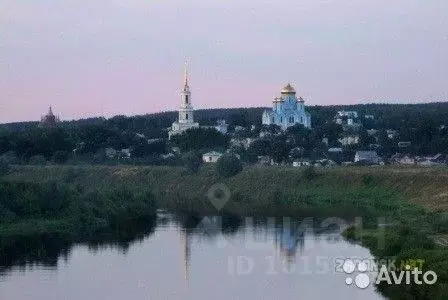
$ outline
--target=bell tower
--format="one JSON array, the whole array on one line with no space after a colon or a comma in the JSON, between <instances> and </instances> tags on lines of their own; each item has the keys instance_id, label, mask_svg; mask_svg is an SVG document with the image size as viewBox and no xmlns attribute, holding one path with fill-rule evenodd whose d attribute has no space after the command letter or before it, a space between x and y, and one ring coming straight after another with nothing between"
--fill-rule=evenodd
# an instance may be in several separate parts
<instances>
[{"instance_id":1,"label":"bell tower","mask_svg":"<svg viewBox=\"0 0 448 300\"><path fill-rule=\"evenodd\" d=\"M187 64L185 64L184 85L182 90L181 91L181 104L179 110L179 123L194 123L193 110L193 108L191 100L191 93L188 81L188 69Z\"/></svg>"}]
</instances>

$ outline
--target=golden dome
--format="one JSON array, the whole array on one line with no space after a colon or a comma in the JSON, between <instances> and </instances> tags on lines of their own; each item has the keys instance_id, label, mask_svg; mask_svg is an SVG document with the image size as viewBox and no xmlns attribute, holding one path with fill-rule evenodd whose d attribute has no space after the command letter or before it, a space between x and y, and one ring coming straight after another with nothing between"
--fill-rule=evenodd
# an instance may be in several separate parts
<instances>
[{"instance_id":1,"label":"golden dome","mask_svg":"<svg viewBox=\"0 0 448 300\"><path fill-rule=\"evenodd\" d=\"M296 92L296 91L289 83L281 90L281 94L295 94Z\"/></svg>"}]
</instances>

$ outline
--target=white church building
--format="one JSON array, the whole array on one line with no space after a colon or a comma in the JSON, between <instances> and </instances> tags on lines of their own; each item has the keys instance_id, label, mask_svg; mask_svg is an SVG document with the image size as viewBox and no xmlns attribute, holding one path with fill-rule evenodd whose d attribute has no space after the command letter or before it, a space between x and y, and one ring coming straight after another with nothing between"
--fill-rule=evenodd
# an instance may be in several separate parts
<instances>
[{"instance_id":1,"label":"white church building","mask_svg":"<svg viewBox=\"0 0 448 300\"><path fill-rule=\"evenodd\" d=\"M185 68L185 73L184 84L183 88L180 93L181 97L181 104L179 108L179 115L178 120L173 123L170 131L169 132L169 138L174 135L179 134L189 129L194 128L199 128L199 123L194 122L194 111L192 103L191 94L190 88L188 82L188 71L186 66Z\"/></svg>"},{"instance_id":2,"label":"white church building","mask_svg":"<svg viewBox=\"0 0 448 300\"><path fill-rule=\"evenodd\" d=\"M196 122L194 120L194 109L192 104L192 100L191 93L188 80L189 80L187 67L185 67L184 85L180 93L181 97L181 104L179 108L178 116L178 120L172 123L172 125L169 131L169 139L174 135L182 133L189 129L198 128L200 127L206 129L214 129L223 134L227 134L228 128L228 124L223 120L218 120L217 125L213 126L201 126Z\"/></svg>"},{"instance_id":3,"label":"white church building","mask_svg":"<svg viewBox=\"0 0 448 300\"><path fill-rule=\"evenodd\" d=\"M262 121L263 125L272 125L272 124L280 126L284 130L291 126L297 124L301 124L307 128L311 128L311 118L310 114L306 111L304 101L302 97L297 98L295 89L288 83L281 91L280 97L274 99L273 104L273 108L269 110L263 111Z\"/></svg>"}]
</instances>

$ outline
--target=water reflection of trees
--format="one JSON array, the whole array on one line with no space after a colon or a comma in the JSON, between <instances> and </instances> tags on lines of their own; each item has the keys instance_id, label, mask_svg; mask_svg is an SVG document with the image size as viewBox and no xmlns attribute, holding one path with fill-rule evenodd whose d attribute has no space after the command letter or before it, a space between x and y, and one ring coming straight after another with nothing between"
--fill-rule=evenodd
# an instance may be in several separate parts
<instances>
[{"instance_id":1,"label":"water reflection of trees","mask_svg":"<svg viewBox=\"0 0 448 300\"><path fill-rule=\"evenodd\" d=\"M165 216L143 221L122 224L116 228L90 233L85 233L77 235L45 234L29 236L16 236L0 237L0 276L12 267L20 267L43 266L47 268L56 268L60 259L67 260L74 245L79 244L87 246L90 251L101 251L105 249L118 249L125 254L133 243L140 242L152 235L157 227L173 226L179 229L186 267L189 263L192 240L192 236L211 243L219 242L219 239L229 241L231 237L237 234L242 234L244 239L254 239L258 242L274 242L275 247L281 255L290 260L294 259L298 252L304 248L305 236L311 228L314 235L331 232L338 232L339 229L328 226L323 229L318 220L314 220L286 218L272 218L260 217L250 218L233 215L209 216L203 216L196 214L166 214Z\"/></svg>"},{"instance_id":2,"label":"water reflection of trees","mask_svg":"<svg viewBox=\"0 0 448 300\"><path fill-rule=\"evenodd\" d=\"M0 237L0 275L4 274L12 267L23 268L37 266L42 266L46 268L56 268L58 264L59 259L67 260L70 255L71 250L75 244L86 245L91 251L98 251L107 248L113 248L118 249L125 253L133 243L143 240L155 232L156 224L156 218L147 220L123 224L113 229L108 229L90 233L82 233L78 235L60 234L51 234L47 233L27 236L23 235Z\"/></svg>"}]
</instances>

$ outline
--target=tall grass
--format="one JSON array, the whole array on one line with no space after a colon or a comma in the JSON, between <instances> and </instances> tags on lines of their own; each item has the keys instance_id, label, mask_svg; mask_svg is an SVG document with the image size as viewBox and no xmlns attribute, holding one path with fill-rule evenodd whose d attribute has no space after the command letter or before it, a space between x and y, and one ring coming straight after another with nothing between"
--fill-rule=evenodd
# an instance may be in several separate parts
<instances>
[{"instance_id":1,"label":"tall grass","mask_svg":"<svg viewBox=\"0 0 448 300\"><path fill-rule=\"evenodd\" d=\"M124 186L120 186L105 190L104 189L86 190L81 187L53 181L44 183L16 182L8 182L2 181L0 185L0 233L19 231L23 232L36 231L68 231L77 230L90 231L105 227L117 227L130 220L137 220L152 217L155 213L157 204L153 195L147 190L133 191Z\"/></svg>"}]
</instances>

